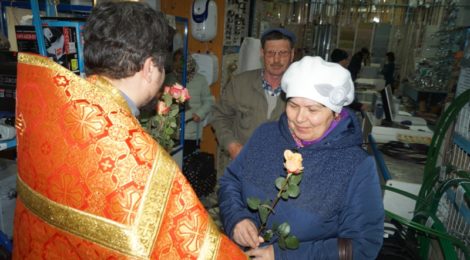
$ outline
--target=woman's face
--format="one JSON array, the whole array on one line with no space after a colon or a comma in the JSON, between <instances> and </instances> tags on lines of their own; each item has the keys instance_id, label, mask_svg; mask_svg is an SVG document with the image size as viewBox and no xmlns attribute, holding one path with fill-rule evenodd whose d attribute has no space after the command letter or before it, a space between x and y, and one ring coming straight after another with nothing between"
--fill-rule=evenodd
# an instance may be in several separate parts
<instances>
[{"instance_id":1,"label":"woman's face","mask_svg":"<svg viewBox=\"0 0 470 260\"><path fill-rule=\"evenodd\" d=\"M327 130L334 119L334 112L330 109L319 103L309 99L301 97L293 97L288 100L286 108L286 112L288 120L289 127L296 137L304 141L310 141L320 138Z\"/></svg>"}]
</instances>

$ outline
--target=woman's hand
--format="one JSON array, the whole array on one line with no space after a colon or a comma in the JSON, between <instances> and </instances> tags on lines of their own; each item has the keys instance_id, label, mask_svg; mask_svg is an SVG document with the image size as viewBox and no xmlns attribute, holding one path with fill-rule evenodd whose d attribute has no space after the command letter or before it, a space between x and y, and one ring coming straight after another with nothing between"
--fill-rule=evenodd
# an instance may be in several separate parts
<instances>
[{"instance_id":1,"label":"woman's hand","mask_svg":"<svg viewBox=\"0 0 470 260\"><path fill-rule=\"evenodd\" d=\"M249 250L245 252L250 258L250 259L263 260L273 260L275 259L273 245L271 245L264 247L260 247Z\"/></svg>"},{"instance_id":2,"label":"woman's hand","mask_svg":"<svg viewBox=\"0 0 470 260\"><path fill-rule=\"evenodd\" d=\"M200 116L195 113L193 113L192 116L193 121L196 122L200 122L201 120Z\"/></svg>"},{"instance_id":3,"label":"woman's hand","mask_svg":"<svg viewBox=\"0 0 470 260\"><path fill-rule=\"evenodd\" d=\"M263 242L262 238L260 239L256 225L250 220L248 219L243 219L235 225L233 232L233 238L236 243L242 246L247 247L256 248L260 245L259 244Z\"/></svg>"}]
</instances>

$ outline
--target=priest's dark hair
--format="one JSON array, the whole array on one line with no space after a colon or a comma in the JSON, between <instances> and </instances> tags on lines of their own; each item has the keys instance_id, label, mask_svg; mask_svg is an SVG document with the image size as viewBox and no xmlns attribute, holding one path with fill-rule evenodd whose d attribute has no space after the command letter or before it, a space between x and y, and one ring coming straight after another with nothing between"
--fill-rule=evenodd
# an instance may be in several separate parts
<instances>
[{"instance_id":1,"label":"priest's dark hair","mask_svg":"<svg viewBox=\"0 0 470 260\"><path fill-rule=\"evenodd\" d=\"M126 78L141 70L146 59L150 57L160 71L164 71L165 58L168 47L168 25L162 13L156 11L146 4L137 2L103 2L94 8L87 20L84 31L84 55L86 71L87 76L94 75L101 75L116 79Z\"/></svg>"}]
</instances>

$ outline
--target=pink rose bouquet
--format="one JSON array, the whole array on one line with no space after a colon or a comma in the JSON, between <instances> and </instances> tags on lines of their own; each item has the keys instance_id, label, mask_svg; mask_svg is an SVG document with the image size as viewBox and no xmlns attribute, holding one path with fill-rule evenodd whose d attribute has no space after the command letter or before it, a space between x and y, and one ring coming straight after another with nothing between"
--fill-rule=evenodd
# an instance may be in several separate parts
<instances>
[{"instance_id":1,"label":"pink rose bouquet","mask_svg":"<svg viewBox=\"0 0 470 260\"><path fill-rule=\"evenodd\" d=\"M275 214L274 209L280 199L287 200L290 198L297 198L300 194L299 184L301 180L303 171L302 160L302 154L288 150L284 150L284 157L285 161L284 166L287 173L287 177L278 177L275 181L275 187L279 190L276 197L274 200L261 202L260 199L251 197L247 199L248 206L250 209L258 212L260 218L261 226L258 231L263 237L265 241L270 241L274 235L278 237L278 244L281 249L296 249L299 245L299 241L294 235L290 235L290 225L286 222L279 225L275 224L271 229L267 229L266 226L268 218L271 214Z\"/></svg>"},{"instance_id":2,"label":"pink rose bouquet","mask_svg":"<svg viewBox=\"0 0 470 260\"><path fill-rule=\"evenodd\" d=\"M190 99L190 96L188 90L176 82L173 86L165 86L162 94L156 106L156 115L147 120L141 120L141 123L145 126L147 130L158 142L158 143L168 151L171 151L174 145L174 140L176 137L180 108L183 103Z\"/></svg>"}]
</instances>

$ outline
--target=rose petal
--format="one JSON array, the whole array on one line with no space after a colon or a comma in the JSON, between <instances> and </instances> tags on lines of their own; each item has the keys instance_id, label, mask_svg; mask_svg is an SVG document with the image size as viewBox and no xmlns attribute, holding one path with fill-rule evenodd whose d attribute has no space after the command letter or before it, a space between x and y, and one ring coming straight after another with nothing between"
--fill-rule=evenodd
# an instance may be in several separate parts
<instances>
[{"instance_id":1,"label":"rose petal","mask_svg":"<svg viewBox=\"0 0 470 260\"><path fill-rule=\"evenodd\" d=\"M288 173L292 173L296 174L300 173L303 169L302 162L303 159L301 154L299 153L295 153L289 150L285 150L284 153L285 162L284 165Z\"/></svg>"}]
</instances>

